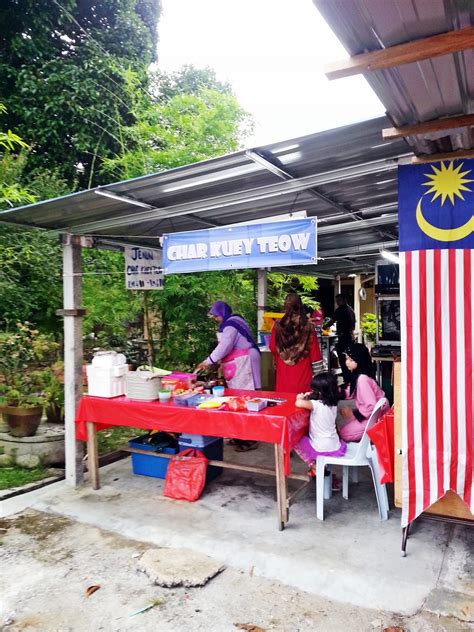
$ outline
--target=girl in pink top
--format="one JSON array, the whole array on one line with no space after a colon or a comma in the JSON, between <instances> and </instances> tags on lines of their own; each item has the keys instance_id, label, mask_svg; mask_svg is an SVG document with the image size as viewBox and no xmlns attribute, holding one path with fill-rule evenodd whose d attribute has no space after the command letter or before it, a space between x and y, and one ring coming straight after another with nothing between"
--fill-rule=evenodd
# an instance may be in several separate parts
<instances>
[{"instance_id":1,"label":"girl in pink top","mask_svg":"<svg viewBox=\"0 0 474 632\"><path fill-rule=\"evenodd\" d=\"M353 342L346 351L346 365L351 373L351 379L345 393L345 398L355 402L354 410L347 406L341 406L340 412L345 421L339 428L339 433L342 439L347 442L358 442L362 437L369 418L378 400L386 396L374 379L375 369L369 351L365 345Z\"/></svg>"},{"instance_id":2,"label":"girl in pink top","mask_svg":"<svg viewBox=\"0 0 474 632\"><path fill-rule=\"evenodd\" d=\"M315 376L311 382L312 392L298 394L295 404L297 408L304 408L311 411L308 435L302 437L295 449L297 453L310 468L315 462L318 456L344 456L346 449L346 445L339 437L336 426L337 405L339 397L336 377L326 372Z\"/></svg>"}]
</instances>

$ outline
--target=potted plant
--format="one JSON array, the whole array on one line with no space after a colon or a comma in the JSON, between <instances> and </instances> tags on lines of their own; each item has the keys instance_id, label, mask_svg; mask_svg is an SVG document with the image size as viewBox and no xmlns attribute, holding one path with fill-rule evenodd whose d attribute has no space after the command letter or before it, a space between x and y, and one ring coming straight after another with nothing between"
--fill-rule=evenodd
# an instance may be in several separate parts
<instances>
[{"instance_id":1,"label":"potted plant","mask_svg":"<svg viewBox=\"0 0 474 632\"><path fill-rule=\"evenodd\" d=\"M365 313L361 321L361 327L363 334L365 343L370 347L375 343L376 339L376 318L375 314L371 313Z\"/></svg>"},{"instance_id":2,"label":"potted plant","mask_svg":"<svg viewBox=\"0 0 474 632\"><path fill-rule=\"evenodd\" d=\"M51 423L64 423L64 367L62 362L57 362L51 367L46 368L43 373L44 383L45 407L45 413L47 421Z\"/></svg>"},{"instance_id":3,"label":"potted plant","mask_svg":"<svg viewBox=\"0 0 474 632\"><path fill-rule=\"evenodd\" d=\"M0 333L0 401L1 411L12 435L18 437L31 436L35 434L40 423L46 399L45 390L45 376L41 364L59 346L33 327L29 322L16 324L14 329Z\"/></svg>"}]
</instances>

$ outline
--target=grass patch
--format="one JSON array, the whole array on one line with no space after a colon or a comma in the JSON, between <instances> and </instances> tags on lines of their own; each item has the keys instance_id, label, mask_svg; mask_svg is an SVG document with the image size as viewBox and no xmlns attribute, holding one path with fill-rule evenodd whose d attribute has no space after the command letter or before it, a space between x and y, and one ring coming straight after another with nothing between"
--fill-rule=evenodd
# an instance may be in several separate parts
<instances>
[{"instance_id":1,"label":"grass patch","mask_svg":"<svg viewBox=\"0 0 474 632\"><path fill-rule=\"evenodd\" d=\"M18 487L34 482L38 481L49 476L48 470L43 467L39 467L32 469L28 469L16 466L10 467L0 467L0 490L11 489L9 488Z\"/></svg>"},{"instance_id":2,"label":"grass patch","mask_svg":"<svg viewBox=\"0 0 474 632\"><path fill-rule=\"evenodd\" d=\"M111 427L113 428L103 430L97 433L98 447L99 456L100 455L106 454L127 446L128 440L146 433L146 430L128 427Z\"/></svg>"}]
</instances>

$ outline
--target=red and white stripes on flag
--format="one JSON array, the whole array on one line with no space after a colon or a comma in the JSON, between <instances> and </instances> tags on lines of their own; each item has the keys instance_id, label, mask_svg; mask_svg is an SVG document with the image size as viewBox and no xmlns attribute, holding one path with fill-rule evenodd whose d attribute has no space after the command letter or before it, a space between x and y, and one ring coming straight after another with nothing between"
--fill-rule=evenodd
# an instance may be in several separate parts
<instances>
[{"instance_id":1,"label":"red and white stripes on flag","mask_svg":"<svg viewBox=\"0 0 474 632\"><path fill-rule=\"evenodd\" d=\"M449 490L456 492L474 512L473 473L473 456L474 452L473 369L474 255L471 249L438 249L400 252L401 315L402 321L402 419L403 445L403 496L402 527L408 524Z\"/></svg>"}]
</instances>

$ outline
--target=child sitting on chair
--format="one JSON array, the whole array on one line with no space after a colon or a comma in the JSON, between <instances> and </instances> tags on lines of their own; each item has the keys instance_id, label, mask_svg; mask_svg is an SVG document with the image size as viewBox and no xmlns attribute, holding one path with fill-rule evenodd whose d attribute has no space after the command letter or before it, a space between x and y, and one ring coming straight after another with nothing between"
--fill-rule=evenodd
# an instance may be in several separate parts
<instances>
[{"instance_id":1,"label":"child sitting on chair","mask_svg":"<svg viewBox=\"0 0 474 632\"><path fill-rule=\"evenodd\" d=\"M318 456L343 456L346 451L346 443L339 438L336 425L337 405L339 398L337 380L332 374L325 372L315 376L311 382L312 392L298 394L296 401L296 407L307 409L311 411L309 430L309 436L303 436L294 450L310 468L310 472L314 473L313 466Z\"/></svg>"}]
</instances>

